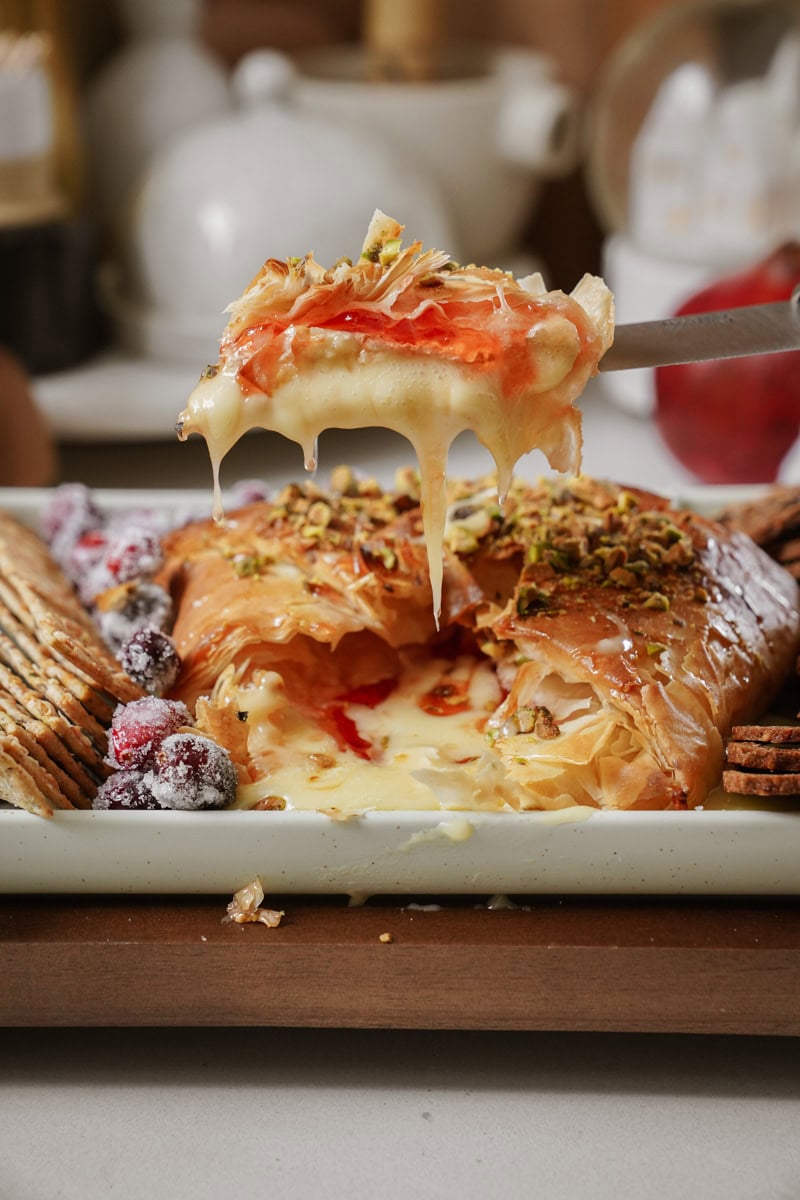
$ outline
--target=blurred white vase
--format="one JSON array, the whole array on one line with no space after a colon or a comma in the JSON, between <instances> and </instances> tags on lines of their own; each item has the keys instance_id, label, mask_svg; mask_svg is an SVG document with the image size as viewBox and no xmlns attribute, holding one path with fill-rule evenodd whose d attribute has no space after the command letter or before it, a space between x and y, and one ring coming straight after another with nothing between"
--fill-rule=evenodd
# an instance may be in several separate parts
<instances>
[{"instance_id":1,"label":"blurred white vase","mask_svg":"<svg viewBox=\"0 0 800 1200\"><path fill-rule=\"evenodd\" d=\"M408 227L409 235L458 255L459 247L437 186L383 139L335 119L313 116L279 100L292 76L282 55L264 53L243 63L233 78L241 108L176 138L150 163L131 207L121 266L107 268L104 279L105 296L124 346L136 352L168 360L201 363L212 360L225 322L223 308L238 296L267 257L284 258L312 251L319 262L329 266L344 255L357 258L375 207L386 208Z\"/></svg>"},{"instance_id":2,"label":"blurred white vase","mask_svg":"<svg viewBox=\"0 0 800 1200\"><path fill-rule=\"evenodd\" d=\"M203 0L116 0L129 40L101 71L88 89L85 106L85 125L93 209L106 233L116 233L131 193L152 157L175 137L232 107L227 71L195 37Z\"/></svg>"}]
</instances>

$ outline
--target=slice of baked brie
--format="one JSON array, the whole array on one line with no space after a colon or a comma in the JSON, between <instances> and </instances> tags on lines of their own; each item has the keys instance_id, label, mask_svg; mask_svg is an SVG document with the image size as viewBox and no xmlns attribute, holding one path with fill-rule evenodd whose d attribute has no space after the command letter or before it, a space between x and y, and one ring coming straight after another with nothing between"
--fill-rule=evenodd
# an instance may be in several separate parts
<instances>
[{"instance_id":1,"label":"slice of baked brie","mask_svg":"<svg viewBox=\"0 0 800 1200\"><path fill-rule=\"evenodd\" d=\"M269 259L239 299L229 307L230 319L222 337L219 361L205 370L177 424L181 439L198 432L206 438L212 460L219 516L219 464L226 453L247 430L260 427L281 433L302 446L307 468L315 467L317 438L325 428L385 427L406 436L413 446L420 466L424 522L434 608L439 613L442 575L441 542L445 519L447 454L454 437L471 429L495 459L500 497L505 496L516 460L533 449L540 448L555 471L576 472L581 462L581 421L574 404L613 338L613 300L601 279L586 274L570 295L546 289L539 274L520 280L501 270L454 264L444 252L401 245L402 225L376 211L357 263L344 259L327 271L311 255L282 262Z\"/></svg>"},{"instance_id":2,"label":"slice of baked brie","mask_svg":"<svg viewBox=\"0 0 800 1200\"><path fill-rule=\"evenodd\" d=\"M424 553L419 483L409 471L394 493L357 480L347 470L334 473L330 491L295 484L271 501L250 505L219 521L198 522L169 535L162 581L174 595L177 617L173 635L184 664L174 694L196 708L198 723L229 748L241 769L240 806L310 808L345 814L371 808L558 809L573 805L625 809L696 806L721 779L724 740L732 726L762 712L794 665L800 644L797 583L747 538L648 493L582 477L532 486L513 480L503 509L497 504L495 479L448 484L441 623L435 626Z\"/></svg>"}]
</instances>

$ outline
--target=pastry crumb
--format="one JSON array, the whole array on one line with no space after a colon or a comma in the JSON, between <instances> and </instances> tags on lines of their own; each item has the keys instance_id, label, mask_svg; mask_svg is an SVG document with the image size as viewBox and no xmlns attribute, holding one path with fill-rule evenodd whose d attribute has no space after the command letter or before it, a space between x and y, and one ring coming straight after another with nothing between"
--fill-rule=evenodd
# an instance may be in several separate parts
<instances>
[{"instance_id":1,"label":"pastry crumb","mask_svg":"<svg viewBox=\"0 0 800 1200\"><path fill-rule=\"evenodd\" d=\"M249 884L237 891L227 906L227 913L222 922L231 922L239 924L260 922L271 928L277 927L285 914L283 910L264 909L260 907L264 899L264 892L260 879L256 878Z\"/></svg>"}]
</instances>

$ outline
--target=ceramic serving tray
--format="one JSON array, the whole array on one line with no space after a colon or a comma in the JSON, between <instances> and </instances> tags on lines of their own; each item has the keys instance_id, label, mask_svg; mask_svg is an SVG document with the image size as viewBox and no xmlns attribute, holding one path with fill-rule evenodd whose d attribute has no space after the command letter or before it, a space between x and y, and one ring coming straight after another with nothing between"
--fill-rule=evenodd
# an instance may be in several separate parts
<instances>
[{"instance_id":1,"label":"ceramic serving tray","mask_svg":"<svg viewBox=\"0 0 800 1200\"><path fill-rule=\"evenodd\" d=\"M718 796L693 812L603 812L582 808L530 813L368 812L340 821L314 812L60 812L47 821L11 807L0 807L0 893L228 894L259 876L267 894L346 894L356 899L375 894L471 893L476 894L800 894L800 810L763 811L753 807L726 807ZM174 512L208 514L209 492L100 492L96 500L107 509L164 505ZM34 525L48 493L34 490L0 490L0 506ZM675 498L707 512L745 494L736 490L698 489Z\"/></svg>"}]
</instances>

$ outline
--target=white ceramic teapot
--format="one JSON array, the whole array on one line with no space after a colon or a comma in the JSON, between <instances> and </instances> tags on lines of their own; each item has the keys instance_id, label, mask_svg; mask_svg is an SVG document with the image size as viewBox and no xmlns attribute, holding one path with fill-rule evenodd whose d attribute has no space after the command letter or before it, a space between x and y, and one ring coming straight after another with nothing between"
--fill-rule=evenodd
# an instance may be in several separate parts
<instances>
[{"instance_id":1,"label":"white ceramic teapot","mask_svg":"<svg viewBox=\"0 0 800 1200\"><path fill-rule=\"evenodd\" d=\"M388 206L414 237L457 254L458 243L437 186L382 139L334 119L311 115L280 101L290 83L291 69L283 56L265 51L242 61L233 78L239 109L174 139L149 165L131 207L121 263L106 267L101 283L123 347L150 357L196 364L213 360L225 320L222 310L239 295L266 257L284 258L312 251L319 262L329 266L345 254L356 258L375 207Z\"/></svg>"},{"instance_id":2,"label":"white ceramic teapot","mask_svg":"<svg viewBox=\"0 0 800 1200\"><path fill-rule=\"evenodd\" d=\"M151 158L173 138L231 108L227 69L203 46L197 34L202 8L201 0L116 0L116 7L128 39L93 80L85 98L84 119L94 214L108 235L115 235L131 192Z\"/></svg>"},{"instance_id":3,"label":"white ceramic teapot","mask_svg":"<svg viewBox=\"0 0 800 1200\"><path fill-rule=\"evenodd\" d=\"M265 258L313 253L325 265L358 253L373 210L381 207L405 225L410 236L449 252L458 260L507 265L496 256L507 252L530 212L538 183L535 167L548 172L567 169L577 153L577 108L573 94L556 83L541 57L502 51L470 58L472 72L427 85L380 85L313 78L276 51L257 51L243 59L232 77L239 109L175 139L150 164L131 211L122 272L106 273L106 293L123 344L139 353L180 361L211 360L224 322L221 312L241 291Z\"/></svg>"}]
</instances>

